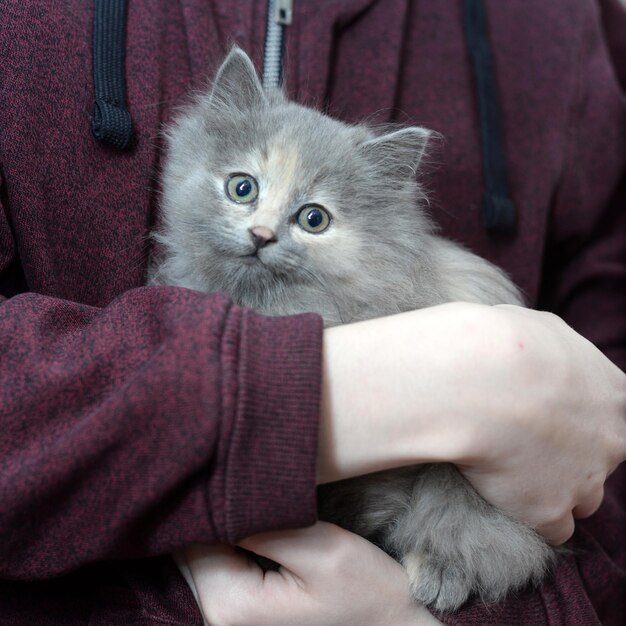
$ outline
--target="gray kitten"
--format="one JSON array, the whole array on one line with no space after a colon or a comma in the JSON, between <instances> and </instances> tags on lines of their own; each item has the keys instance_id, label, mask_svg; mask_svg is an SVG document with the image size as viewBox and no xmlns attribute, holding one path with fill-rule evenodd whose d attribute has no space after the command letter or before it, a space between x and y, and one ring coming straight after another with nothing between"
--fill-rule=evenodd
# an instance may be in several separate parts
<instances>
[{"instance_id":1,"label":"gray kitten","mask_svg":"<svg viewBox=\"0 0 626 626\"><path fill-rule=\"evenodd\" d=\"M522 304L517 289L498 268L439 235L424 209L425 197L414 177L431 132L415 126L377 134L364 125L348 125L286 100L281 91L264 92L249 57L235 47L220 67L210 93L198 97L167 131L168 153L163 172L162 225L155 237L159 252L152 262L149 283L172 284L209 292L227 292L236 303L273 316L315 310L329 326L455 301ZM372 540L406 566L414 599L438 610L455 610L473 593L490 602L526 585L540 580L554 559L554 552L537 533L486 503L451 464L432 464L385 472L322 486L319 491L320 516Z\"/></svg>"}]
</instances>

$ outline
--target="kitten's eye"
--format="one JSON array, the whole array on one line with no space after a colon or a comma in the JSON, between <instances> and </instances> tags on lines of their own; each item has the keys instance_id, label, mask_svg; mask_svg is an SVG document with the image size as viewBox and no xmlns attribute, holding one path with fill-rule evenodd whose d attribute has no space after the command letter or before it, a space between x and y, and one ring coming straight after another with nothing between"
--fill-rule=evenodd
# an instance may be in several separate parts
<instances>
[{"instance_id":1,"label":"kitten's eye","mask_svg":"<svg viewBox=\"0 0 626 626\"><path fill-rule=\"evenodd\" d=\"M296 221L301 228L307 232L317 234L326 230L330 224L331 220L330 214L322 207L318 205L306 205L300 209L296 216Z\"/></svg>"},{"instance_id":2,"label":"kitten's eye","mask_svg":"<svg viewBox=\"0 0 626 626\"><path fill-rule=\"evenodd\" d=\"M233 174L226 180L225 187L225 191L228 197L235 202L245 204L250 203L256 200L258 196L258 185L256 181L252 176L245 174Z\"/></svg>"}]
</instances>

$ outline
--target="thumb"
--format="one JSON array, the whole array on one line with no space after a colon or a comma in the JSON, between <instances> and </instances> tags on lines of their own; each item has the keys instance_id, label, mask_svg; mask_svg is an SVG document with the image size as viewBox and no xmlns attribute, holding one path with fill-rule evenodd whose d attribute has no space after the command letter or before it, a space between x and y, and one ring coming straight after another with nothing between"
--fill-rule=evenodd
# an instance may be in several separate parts
<instances>
[{"instance_id":1,"label":"thumb","mask_svg":"<svg viewBox=\"0 0 626 626\"><path fill-rule=\"evenodd\" d=\"M270 532L258 534L242 540L239 545L244 548L276 562L297 577L305 579L320 570L320 562L324 560L325 556L333 557L345 544L346 540L352 541L366 541L333 524L325 522L318 522L312 526L305 528Z\"/></svg>"},{"instance_id":2,"label":"thumb","mask_svg":"<svg viewBox=\"0 0 626 626\"><path fill-rule=\"evenodd\" d=\"M194 584L198 594L198 599L203 611L208 607L202 606L202 598L223 598L229 602L237 603L240 599L249 597L252 591L263 580L263 571L245 555L238 552L231 546L223 545L210 546L204 545L191 545L184 550L184 558L193 582L192 591ZM179 565L183 566L183 574L185 574L184 568L185 562L181 563L179 558Z\"/></svg>"}]
</instances>

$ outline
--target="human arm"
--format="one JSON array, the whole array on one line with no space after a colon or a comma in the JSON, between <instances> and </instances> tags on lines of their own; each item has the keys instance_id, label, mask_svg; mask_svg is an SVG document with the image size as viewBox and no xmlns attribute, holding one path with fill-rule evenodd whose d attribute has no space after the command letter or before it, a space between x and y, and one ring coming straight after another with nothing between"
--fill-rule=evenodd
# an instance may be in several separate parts
<instances>
[{"instance_id":1,"label":"human arm","mask_svg":"<svg viewBox=\"0 0 626 626\"><path fill-rule=\"evenodd\" d=\"M605 476L626 457L626 376L591 344L553 315L512 307L492 307L464 304L451 304L325 331L325 360L321 440L322 450L320 479L324 482L388 467L390 454L398 465L409 465L416 457L422 462L456 462L486 499L560 543L573 532L572 511L587 516L599 506Z\"/></svg>"},{"instance_id":2,"label":"human arm","mask_svg":"<svg viewBox=\"0 0 626 626\"><path fill-rule=\"evenodd\" d=\"M553 506L563 506L563 518L556 521L554 532L568 532L575 500L587 501L588 513L598 505L604 479L588 481L588 468L599 465L604 476L609 465L626 456L626 391L624 375L590 344L554 316L517 308L455 304L328 330L325 334L324 400L319 466L321 480L343 477L404 462L416 455L430 455L431 460L467 455L468 466L477 474L479 487L492 489L491 497L501 505L510 505L520 517L536 510L538 517L553 515ZM228 548L195 547L186 551L202 609L210 624L262 624L284 615L285 623L339 624L435 624L440 622L423 608L411 603L405 573L391 560L359 537L320 523L313 529L275 533L242 541L239 545L281 563L281 570L264 574L256 563ZM606 421L606 432L597 434L586 414L604 401L612 419ZM573 568L572 558L563 560L555 579L545 584L556 588ZM501 410L517 399L521 385L529 400L510 413ZM518 611L541 596L516 597ZM598 383L608 392L609 400L588 391ZM377 589L375 606L370 606L372 587ZM507 619L498 607L491 607L492 614ZM420 354L409 348L420 338ZM621 401L611 401L611 390L617 392ZM576 611L591 615L577 604ZM423 449L417 439L429 441ZM563 493L573 500L561 501Z\"/></svg>"},{"instance_id":3,"label":"human arm","mask_svg":"<svg viewBox=\"0 0 626 626\"><path fill-rule=\"evenodd\" d=\"M11 529L5 547L4 572L7 577L37 577L68 570L98 558L160 553L187 542L235 541L258 530L314 521L313 493L317 396L310 400L312 371L317 367L319 331L309 318L297 318L289 332L285 320L263 318L230 306L227 301L182 289L138 289L102 310L29 294L7 300L0 308L0 324L4 330L3 389L4 457L7 469L3 474L3 527ZM425 409L418 381L431 387L435 384L420 372L435 372L433 359L440 351L434 341L450 341L449 323L454 317L460 338L467 330L455 305L327 331L327 366L326 379L344 394L351 388L355 399L335 411L332 421L324 410L319 468L322 480L413 462L456 457L461 447ZM353 410L366 399L363 390L375 390L366 375L381 383L383 373L389 377L390 395L404 409L421 405L410 420L405 412L393 411L362 429L362 415ZM378 351L399 355L407 345L407 331L423 344L411 369L403 366L406 388ZM300 414L274 394L278 384L261 372L264 361L279 363L281 380L297 395ZM171 497L158 525L152 525L151 516L165 496ZM290 512L300 498L310 516L292 517ZM275 339L279 331L292 342L283 355ZM93 520L105 520L102 532L93 534ZM228 476L224 455L231 454L233 476ZM202 475L211 458L218 462L212 473ZM376 350L367 358L356 352L357 347ZM327 389L326 402L341 402L338 396ZM287 485L294 497L284 502L282 489ZM358 366L368 364L382 367L358 373ZM348 350L344 345L357 332L358 342ZM210 386L220 383L224 404ZM65 550L69 536L75 548L71 555ZM364 343L367 338L379 338L378 347ZM387 331L394 334L397 348L392 348ZM355 434L374 435L360 442ZM298 455L292 452L295 441L300 441ZM438 371L446 385L446 367ZM227 492L229 500L225 507L219 505Z\"/></svg>"},{"instance_id":4,"label":"human arm","mask_svg":"<svg viewBox=\"0 0 626 626\"><path fill-rule=\"evenodd\" d=\"M294 318L290 321L264 318L232 306L227 299L174 288L143 288L129 292L102 309L32 294L13 297L0 304L0 396L1 445L0 510L2 535L0 567L2 578L37 579L60 574L97 560L163 554L185 543L232 541L261 530L313 523L315 516L314 491L318 399L315 381L319 363L321 328L316 317Z\"/></svg>"}]
</instances>

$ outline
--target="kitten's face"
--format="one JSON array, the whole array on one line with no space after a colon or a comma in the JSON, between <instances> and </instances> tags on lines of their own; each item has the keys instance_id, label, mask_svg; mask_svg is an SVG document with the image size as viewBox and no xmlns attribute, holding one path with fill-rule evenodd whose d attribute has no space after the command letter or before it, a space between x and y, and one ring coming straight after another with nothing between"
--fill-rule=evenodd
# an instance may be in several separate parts
<instances>
[{"instance_id":1,"label":"kitten's face","mask_svg":"<svg viewBox=\"0 0 626 626\"><path fill-rule=\"evenodd\" d=\"M417 165L406 153L419 156L427 135L421 128L393 133L389 141L373 136L366 127L345 125L315 111L285 101L279 94L264 95L247 57L235 50L223 64L212 92L181 118L169 135L169 154L164 175L164 233L160 238L178 257L181 283L198 289L227 291L238 303L270 313L288 313L298 310L317 310L327 317L334 315L346 290L364 289L362 298L371 297L369 285L406 258L429 223L415 207L417 188L410 168Z\"/></svg>"}]
</instances>

